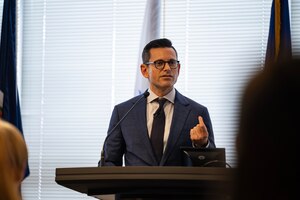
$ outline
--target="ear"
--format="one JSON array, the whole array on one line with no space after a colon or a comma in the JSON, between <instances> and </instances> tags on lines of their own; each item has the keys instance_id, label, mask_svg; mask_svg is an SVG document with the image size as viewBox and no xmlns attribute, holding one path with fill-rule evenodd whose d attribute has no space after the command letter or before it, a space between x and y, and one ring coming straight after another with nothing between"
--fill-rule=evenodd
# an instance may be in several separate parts
<instances>
[{"instance_id":1,"label":"ear","mask_svg":"<svg viewBox=\"0 0 300 200\"><path fill-rule=\"evenodd\" d=\"M149 70L148 72L149 68L147 65L143 64L142 64L141 63L140 68L142 74L145 78L149 78Z\"/></svg>"},{"instance_id":2,"label":"ear","mask_svg":"<svg viewBox=\"0 0 300 200\"><path fill-rule=\"evenodd\" d=\"M178 66L177 71L178 69L178 76L180 72L180 68L181 66L179 62Z\"/></svg>"}]
</instances>

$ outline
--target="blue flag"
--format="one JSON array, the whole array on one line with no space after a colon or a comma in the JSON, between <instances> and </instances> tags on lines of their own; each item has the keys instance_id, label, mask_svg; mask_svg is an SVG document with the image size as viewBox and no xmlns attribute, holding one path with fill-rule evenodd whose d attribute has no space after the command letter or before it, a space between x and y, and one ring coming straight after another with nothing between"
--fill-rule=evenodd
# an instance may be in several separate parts
<instances>
[{"instance_id":1,"label":"blue flag","mask_svg":"<svg viewBox=\"0 0 300 200\"><path fill-rule=\"evenodd\" d=\"M289 6L287 0L273 0L272 5L271 11L270 26L269 31L268 42L266 54L265 64L266 68L274 63L282 61L291 59L292 55L291 40L290 21L289 16Z\"/></svg>"},{"instance_id":2,"label":"blue flag","mask_svg":"<svg viewBox=\"0 0 300 200\"><path fill-rule=\"evenodd\" d=\"M19 98L17 84L16 56L16 31L15 24L16 16L16 0L4 0L3 14L2 21L1 37L0 50L0 117L9 122L13 124L23 133L21 115L20 107L19 102ZM24 179L29 175L29 169L28 164Z\"/></svg>"}]
</instances>

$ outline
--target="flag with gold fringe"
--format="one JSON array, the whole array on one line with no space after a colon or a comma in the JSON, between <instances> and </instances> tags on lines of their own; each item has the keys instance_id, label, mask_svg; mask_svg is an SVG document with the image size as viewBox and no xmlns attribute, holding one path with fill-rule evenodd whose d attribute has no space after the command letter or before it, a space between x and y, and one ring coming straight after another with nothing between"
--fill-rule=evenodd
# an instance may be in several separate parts
<instances>
[{"instance_id":1,"label":"flag with gold fringe","mask_svg":"<svg viewBox=\"0 0 300 200\"><path fill-rule=\"evenodd\" d=\"M288 0L273 0L271 10L270 26L269 31L268 41L265 62L265 68L267 68L273 64L279 62L291 59L292 55L291 38L290 21L289 14L289 7Z\"/></svg>"}]
</instances>

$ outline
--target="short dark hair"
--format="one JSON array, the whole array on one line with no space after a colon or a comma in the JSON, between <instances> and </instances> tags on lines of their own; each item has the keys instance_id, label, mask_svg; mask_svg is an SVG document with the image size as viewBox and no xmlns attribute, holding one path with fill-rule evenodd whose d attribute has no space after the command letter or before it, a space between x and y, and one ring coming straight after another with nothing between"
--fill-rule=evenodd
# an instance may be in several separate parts
<instances>
[{"instance_id":1,"label":"short dark hair","mask_svg":"<svg viewBox=\"0 0 300 200\"><path fill-rule=\"evenodd\" d=\"M162 38L160 39L156 39L149 42L144 48L142 53L142 57L143 63L147 63L149 61L150 57L150 49L155 48L173 48L176 54L176 57L178 57L177 52L174 46L172 46L172 41L166 38Z\"/></svg>"}]
</instances>

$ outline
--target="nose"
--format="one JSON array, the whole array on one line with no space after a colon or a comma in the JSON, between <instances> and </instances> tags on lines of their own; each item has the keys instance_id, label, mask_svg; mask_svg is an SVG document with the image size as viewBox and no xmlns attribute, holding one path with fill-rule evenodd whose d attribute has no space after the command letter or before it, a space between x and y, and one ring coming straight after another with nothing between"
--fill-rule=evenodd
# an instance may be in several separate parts
<instances>
[{"instance_id":1,"label":"nose","mask_svg":"<svg viewBox=\"0 0 300 200\"><path fill-rule=\"evenodd\" d=\"M171 67L169 66L169 62L165 62L164 68L162 69L167 70L171 70ZM166 66L167 66L167 67L166 68Z\"/></svg>"}]
</instances>

